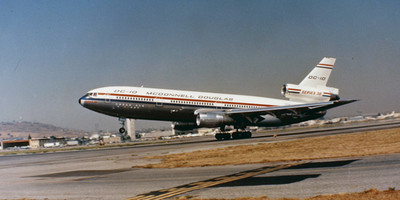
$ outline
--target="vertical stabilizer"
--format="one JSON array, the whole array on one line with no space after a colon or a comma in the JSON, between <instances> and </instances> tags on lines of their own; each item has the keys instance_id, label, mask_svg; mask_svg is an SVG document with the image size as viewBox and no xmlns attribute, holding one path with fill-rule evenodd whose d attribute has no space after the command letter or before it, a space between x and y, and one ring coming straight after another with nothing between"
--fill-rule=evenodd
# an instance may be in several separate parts
<instances>
[{"instance_id":1,"label":"vertical stabilizer","mask_svg":"<svg viewBox=\"0 0 400 200\"><path fill-rule=\"evenodd\" d=\"M336 59L337 58L324 57L319 63L305 78L299 85L302 86L309 86L318 87L320 86L325 87L328 81L330 75L335 63Z\"/></svg>"},{"instance_id":2,"label":"vertical stabilizer","mask_svg":"<svg viewBox=\"0 0 400 200\"><path fill-rule=\"evenodd\" d=\"M326 86L330 75L336 60L335 58L324 57L319 63L304 79L299 85L293 84L288 83L283 86L281 91L282 95L289 99L290 101L307 102L321 102L339 100L339 89L331 87Z\"/></svg>"}]
</instances>

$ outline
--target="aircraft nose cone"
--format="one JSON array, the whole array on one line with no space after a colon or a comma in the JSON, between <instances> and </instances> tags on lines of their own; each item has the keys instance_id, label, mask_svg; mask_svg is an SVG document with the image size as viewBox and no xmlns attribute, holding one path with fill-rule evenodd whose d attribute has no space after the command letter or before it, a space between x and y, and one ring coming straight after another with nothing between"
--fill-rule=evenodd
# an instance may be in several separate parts
<instances>
[{"instance_id":1,"label":"aircraft nose cone","mask_svg":"<svg viewBox=\"0 0 400 200\"><path fill-rule=\"evenodd\" d=\"M83 98L86 96L84 96L82 97L78 100L80 105L84 106L84 103Z\"/></svg>"}]
</instances>

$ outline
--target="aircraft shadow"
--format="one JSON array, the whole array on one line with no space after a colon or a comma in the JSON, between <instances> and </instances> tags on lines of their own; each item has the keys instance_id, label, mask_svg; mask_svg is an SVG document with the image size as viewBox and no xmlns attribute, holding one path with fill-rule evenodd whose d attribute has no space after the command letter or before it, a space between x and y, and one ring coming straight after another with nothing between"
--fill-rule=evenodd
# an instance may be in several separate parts
<instances>
[{"instance_id":1,"label":"aircraft shadow","mask_svg":"<svg viewBox=\"0 0 400 200\"><path fill-rule=\"evenodd\" d=\"M105 175L119 173L131 170L129 169L117 169L115 170L84 170L70 171L57 173L45 174L33 176L27 176L30 177L43 177L54 178L59 177L57 178L64 177L71 177L88 176L92 176Z\"/></svg>"},{"instance_id":2,"label":"aircraft shadow","mask_svg":"<svg viewBox=\"0 0 400 200\"><path fill-rule=\"evenodd\" d=\"M278 185L289 184L302 181L311 178L316 178L320 176L322 174L310 174L306 175L289 175L285 176L265 177L251 177L231 182L218 185L212 187L230 187L247 186L251 186L272 185Z\"/></svg>"},{"instance_id":3,"label":"aircraft shadow","mask_svg":"<svg viewBox=\"0 0 400 200\"><path fill-rule=\"evenodd\" d=\"M249 186L272 185L276 185L289 184L303 181L310 178L317 178L322 174L306 174L304 175L287 175L283 176L263 177L251 177L243 179L222 184L214 186L212 187L226 187L245 186ZM295 166L286 169L284 170L297 169L308 169L321 168L342 167L352 163L359 160L354 159L352 160L333 161L325 162L313 162Z\"/></svg>"},{"instance_id":4,"label":"aircraft shadow","mask_svg":"<svg viewBox=\"0 0 400 200\"><path fill-rule=\"evenodd\" d=\"M288 169L302 169L319 168L324 168L337 167L341 167L352 163L356 161L358 161L358 159L353 159L351 160L334 161L324 162L313 162L304 164L291 167L287 168Z\"/></svg>"}]
</instances>

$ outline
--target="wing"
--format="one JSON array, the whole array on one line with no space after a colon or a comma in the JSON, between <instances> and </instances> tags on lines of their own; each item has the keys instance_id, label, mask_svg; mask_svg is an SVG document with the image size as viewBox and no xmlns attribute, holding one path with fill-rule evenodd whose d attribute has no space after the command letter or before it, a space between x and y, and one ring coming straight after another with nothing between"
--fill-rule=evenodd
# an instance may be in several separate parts
<instances>
[{"instance_id":1,"label":"wing","mask_svg":"<svg viewBox=\"0 0 400 200\"><path fill-rule=\"evenodd\" d=\"M280 119L285 118L285 116L295 116L311 114L316 113L347 104L354 102L359 100L338 100L336 101L323 102L317 103L303 104L284 106L278 106L265 108L249 109L234 109L214 111L214 113L219 114L227 115L236 120L245 120L252 123L255 123L263 119L262 115L271 115Z\"/></svg>"}]
</instances>

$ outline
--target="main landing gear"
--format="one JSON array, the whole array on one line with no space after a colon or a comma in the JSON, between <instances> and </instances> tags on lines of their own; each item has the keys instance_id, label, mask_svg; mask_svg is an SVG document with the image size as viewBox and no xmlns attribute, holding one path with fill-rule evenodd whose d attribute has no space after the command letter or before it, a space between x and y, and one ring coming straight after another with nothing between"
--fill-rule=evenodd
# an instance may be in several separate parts
<instances>
[{"instance_id":1,"label":"main landing gear","mask_svg":"<svg viewBox=\"0 0 400 200\"><path fill-rule=\"evenodd\" d=\"M232 133L232 139L237 139L250 138L252 137L252 133L248 131L244 132L236 132Z\"/></svg>"},{"instance_id":2,"label":"main landing gear","mask_svg":"<svg viewBox=\"0 0 400 200\"><path fill-rule=\"evenodd\" d=\"M223 140L238 139L251 138L252 134L251 132L247 131L237 131L232 133L226 132L221 132L216 134L215 137L216 139L220 141Z\"/></svg>"},{"instance_id":3,"label":"main landing gear","mask_svg":"<svg viewBox=\"0 0 400 200\"><path fill-rule=\"evenodd\" d=\"M231 138L231 134L229 133L220 132L222 133L217 133L215 134L215 138L220 141L223 140L230 140Z\"/></svg>"}]
</instances>

